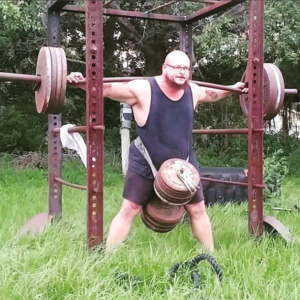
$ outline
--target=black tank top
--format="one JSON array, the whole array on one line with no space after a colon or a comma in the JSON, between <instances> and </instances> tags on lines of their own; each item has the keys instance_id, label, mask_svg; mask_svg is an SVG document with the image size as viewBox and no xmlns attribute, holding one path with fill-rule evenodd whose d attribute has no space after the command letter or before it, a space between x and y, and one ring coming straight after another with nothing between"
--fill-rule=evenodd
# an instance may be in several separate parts
<instances>
[{"instance_id":1,"label":"black tank top","mask_svg":"<svg viewBox=\"0 0 300 300\"><path fill-rule=\"evenodd\" d=\"M141 127L137 126L137 132L148 152L157 171L163 162L171 158L176 158L187 159L188 155L190 157L189 161L198 168L192 148L192 132L194 125L194 109L192 93L190 85L185 88L183 96L177 101L170 100L162 91L154 78L149 79L151 90L151 103L149 115L145 125ZM149 178L153 178L150 166L138 149L132 143L130 147L129 168L143 176Z\"/></svg>"}]
</instances>

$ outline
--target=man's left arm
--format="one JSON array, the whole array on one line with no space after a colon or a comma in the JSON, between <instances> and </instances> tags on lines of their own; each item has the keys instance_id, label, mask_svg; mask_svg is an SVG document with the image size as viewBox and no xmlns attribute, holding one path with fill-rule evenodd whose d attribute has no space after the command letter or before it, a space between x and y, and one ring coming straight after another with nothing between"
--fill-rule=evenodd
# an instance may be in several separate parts
<instances>
[{"instance_id":1,"label":"man's left arm","mask_svg":"<svg viewBox=\"0 0 300 300\"><path fill-rule=\"evenodd\" d=\"M217 89L211 88L202 88L201 94L200 92L197 103L197 104L204 103L210 103L218 101L236 93L234 92ZM238 82L234 85L229 86L227 87L234 88L240 90L241 93L247 93L249 88L245 88L245 83L239 82Z\"/></svg>"}]
</instances>

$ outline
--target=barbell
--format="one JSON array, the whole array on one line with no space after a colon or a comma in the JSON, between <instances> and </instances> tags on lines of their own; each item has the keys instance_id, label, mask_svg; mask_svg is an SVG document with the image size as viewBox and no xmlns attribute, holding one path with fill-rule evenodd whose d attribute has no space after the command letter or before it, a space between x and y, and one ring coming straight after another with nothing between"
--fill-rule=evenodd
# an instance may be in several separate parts
<instances>
[{"instance_id":1,"label":"barbell","mask_svg":"<svg viewBox=\"0 0 300 300\"><path fill-rule=\"evenodd\" d=\"M65 51L61 48L57 47L42 47L39 52L37 62L36 71L36 75L17 74L0 72L0 80L9 81L21 81L34 83L36 109L38 113L60 114L65 104L65 97L67 84L67 63ZM282 75L279 69L274 64L264 63L264 95L263 99L264 107L264 120L272 120L278 113L282 109L285 95L297 94L299 92L295 89L285 89ZM204 82L194 81L190 81L200 86L219 89L234 92L239 94L240 103L243 113L248 117L248 94L242 94L240 90L227 86ZM116 77L114 78L103 78L103 82L125 82L136 79L145 79L145 77ZM246 71L240 81L247 82ZM74 84L68 84L75 86Z\"/></svg>"}]
</instances>

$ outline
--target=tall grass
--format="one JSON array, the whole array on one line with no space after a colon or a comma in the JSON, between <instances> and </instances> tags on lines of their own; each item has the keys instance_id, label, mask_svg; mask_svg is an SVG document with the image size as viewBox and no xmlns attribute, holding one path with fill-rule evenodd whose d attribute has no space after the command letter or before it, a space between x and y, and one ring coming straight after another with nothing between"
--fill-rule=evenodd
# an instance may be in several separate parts
<instances>
[{"instance_id":1,"label":"tall grass","mask_svg":"<svg viewBox=\"0 0 300 300\"><path fill-rule=\"evenodd\" d=\"M0 172L0 201L1 205L0 222L0 299L24 299L28 300L39 299L56 300L69 299L175 299L271 299L298 300L300 293L300 250L298 239L300 232L300 216L298 212L273 211L270 205L266 205L266 213L276 216L289 228L296 241L288 246L279 238L272 239L266 234L259 240L249 237L247 230L247 205L236 206L230 205L212 207L208 209L213 225L216 248L214 256L224 271L224 280L220 283L206 262L199 263L201 286L198 290L193 289L193 284L188 273L179 273L173 281L168 278L167 271L174 263L189 260L204 251L192 236L189 225L181 224L172 231L166 234L153 233L145 227L139 217L135 221L129 239L112 255L86 250L86 196L84 191L63 187L63 220L52 225L40 235L19 237L17 232L27 219L42 211L47 211L47 171L34 169L15 169L10 165L2 164ZM104 198L105 214L105 232L110 222L120 207L123 181L120 169L107 165L105 169L105 185ZM300 190L300 179L287 178L284 182L282 200L284 207L297 203ZM85 184L85 171L81 164L77 162L64 162L63 177L67 180L80 184ZM117 281L115 275L117 271L141 277L141 281L136 284L132 280Z\"/></svg>"}]
</instances>

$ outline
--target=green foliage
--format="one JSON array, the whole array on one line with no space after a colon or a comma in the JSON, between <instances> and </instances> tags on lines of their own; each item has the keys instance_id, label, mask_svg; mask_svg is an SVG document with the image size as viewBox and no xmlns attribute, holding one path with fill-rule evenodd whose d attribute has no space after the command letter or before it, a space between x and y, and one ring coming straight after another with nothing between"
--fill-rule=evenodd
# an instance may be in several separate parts
<instances>
[{"instance_id":1,"label":"green foliage","mask_svg":"<svg viewBox=\"0 0 300 300\"><path fill-rule=\"evenodd\" d=\"M286 159L287 166L288 170L288 175L296 177L300 177L300 169L299 171L300 160L299 156L300 142L299 138L294 136L287 136L283 134L273 133L269 134L266 134L264 139L265 157L271 157L275 152L278 159Z\"/></svg>"},{"instance_id":2,"label":"green foliage","mask_svg":"<svg viewBox=\"0 0 300 300\"><path fill-rule=\"evenodd\" d=\"M274 151L271 156L264 158L264 182L266 186L264 190L264 199L267 200L275 197L279 198L281 195L281 190L282 182L288 173L288 165L286 157L282 157L282 150Z\"/></svg>"}]
</instances>

